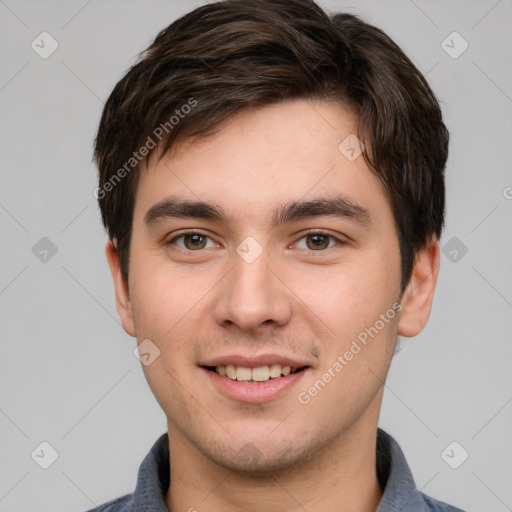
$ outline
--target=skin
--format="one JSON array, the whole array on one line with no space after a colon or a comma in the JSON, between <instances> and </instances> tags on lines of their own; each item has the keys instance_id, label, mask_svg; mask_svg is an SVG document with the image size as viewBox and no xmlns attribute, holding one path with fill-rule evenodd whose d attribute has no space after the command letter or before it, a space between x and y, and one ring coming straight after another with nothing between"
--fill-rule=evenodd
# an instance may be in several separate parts
<instances>
[{"instance_id":1,"label":"skin","mask_svg":"<svg viewBox=\"0 0 512 512\"><path fill-rule=\"evenodd\" d=\"M382 495L375 471L375 440L383 389L398 334L412 337L421 331L429 317L439 265L439 243L435 237L417 255L413 273L404 296L400 294L400 252L392 211L383 187L361 157L351 162L338 150L339 143L356 130L356 118L340 104L301 99L239 113L212 136L179 142L161 161L153 156L141 173L135 200L128 287L123 280L116 251L109 241L106 251L114 282L117 306L125 331L139 342L149 338L161 351L159 358L143 369L151 389L167 417L170 446L171 484L165 500L170 511L216 511L319 510L374 511ZM215 387L199 364L213 357L234 353L251 355L274 353L300 358L310 366L295 385L271 401L249 404L228 398ZM350 219L326 215L299 219L274 227L271 222L272 210L289 202L337 195L346 195L370 212L372 226L363 226ZM229 222L190 218L166 218L149 227L143 221L148 209L168 196L216 203L230 216ZM370 327L401 298L403 309L315 396L305 405L296 397L319 379L365 328ZM235 250L249 236L256 240L264 252L250 265ZM189 249L183 238L168 242L187 228L209 237L205 249ZM322 250L308 244L307 230L328 233L328 246ZM249 447L257 455L242 457Z\"/></svg>"}]
</instances>

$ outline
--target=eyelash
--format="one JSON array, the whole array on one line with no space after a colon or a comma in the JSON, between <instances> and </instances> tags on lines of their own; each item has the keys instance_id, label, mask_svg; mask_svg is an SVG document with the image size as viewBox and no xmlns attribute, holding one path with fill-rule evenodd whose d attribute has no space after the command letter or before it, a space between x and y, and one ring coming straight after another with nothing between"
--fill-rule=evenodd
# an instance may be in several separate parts
<instances>
[{"instance_id":1,"label":"eyelash","mask_svg":"<svg viewBox=\"0 0 512 512\"><path fill-rule=\"evenodd\" d=\"M347 244L347 242L338 238L331 234L323 231L311 230L301 236L296 243L301 240L311 235L320 235L328 238L332 240L337 242L336 246L342 246ZM212 238L205 234L198 231L191 230L187 231L184 231L175 236L167 242L167 245L174 245L176 241L185 237L189 235L199 235L213 240ZM188 249L179 247L178 250L189 252L189 253L200 252L205 249L192 250ZM316 252L323 252L328 249L332 249L334 247L328 247L324 249L319 249L318 251L312 250L307 251L313 253Z\"/></svg>"}]
</instances>

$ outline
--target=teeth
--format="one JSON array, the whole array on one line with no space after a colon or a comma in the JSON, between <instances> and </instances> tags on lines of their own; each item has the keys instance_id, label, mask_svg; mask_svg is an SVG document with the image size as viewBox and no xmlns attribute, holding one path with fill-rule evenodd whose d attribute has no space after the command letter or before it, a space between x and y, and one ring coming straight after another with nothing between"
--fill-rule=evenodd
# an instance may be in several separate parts
<instances>
[{"instance_id":1,"label":"teeth","mask_svg":"<svg viewBox=\"0 0 512 512\"><path fill-rule=\"evenodd\" d=\"M282 376L286 376L297 370L289 366L284 366L277 364L272 364L253 368L231 365L220 365L216 367L216 371L219 375L228 377L233 380L244 381L250 381L263 382L273 378L277 378Z\"/></svg>"},{"instance_id":2,"label":"teeth","mask_svg":"<svg viewBox=\"0 0 512 512\"><path fill-rule=\"evenodd\" d=\"M236 380L241 381L247 381L251 380L252 375L252 372L250 368L242 367L236 367Z\"/></svg>"},{"instance_id":3,"label":"teeth","mask_svg":"<svg viewBox=\"0 0 512 512\"><path fill-rule=\"evenodd\" d=\"M269 367L267 366L260 366L262 367L253 368L252 371L252 380L260 382L269 380L270 376Z\"/></svg>"},{"instance_id":4,"label":"teeth","mask_svg":"<svg viewBox=\"0 0 512 512\"><path fill-rule=\"evenodd\" d=\"M236 380L237 373L236 371L236 367L232 365L227 365L225 368L225 372L227 377L231 379Z\"/></svg>"},{"instance_id":5,"label":"teeth","mask_svg":"<svg viewBox=\"0 0 512 512\"><path fill-rule=\"evenodd\" d=\"M270 377L275 378L280 377L281 375L281 370L282 366L278 364L272 364L270 367Z\"/></svg>"}]
</instances>

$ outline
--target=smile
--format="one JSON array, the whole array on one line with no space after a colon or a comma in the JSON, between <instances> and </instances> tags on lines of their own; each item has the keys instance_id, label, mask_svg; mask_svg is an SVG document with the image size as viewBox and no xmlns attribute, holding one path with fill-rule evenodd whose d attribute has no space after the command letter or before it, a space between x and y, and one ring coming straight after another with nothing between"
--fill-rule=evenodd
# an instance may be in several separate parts
<instances>
[{"instance_id":1,"label":"smile","mask_svg":"<svg viewBox=\"0 0 512 512\"><path fill-rule=\"evenodd\" d=\"M258 366L253 368L244 366L239 366L231 364L226 365L222 365L206 367L209 371L212 371L223 377L242 382L264 382L269 380L287 376L298 372L306 368L305 366L301 367L292 367L288 365L275 364Z\"/></svg>"}]
</instances>

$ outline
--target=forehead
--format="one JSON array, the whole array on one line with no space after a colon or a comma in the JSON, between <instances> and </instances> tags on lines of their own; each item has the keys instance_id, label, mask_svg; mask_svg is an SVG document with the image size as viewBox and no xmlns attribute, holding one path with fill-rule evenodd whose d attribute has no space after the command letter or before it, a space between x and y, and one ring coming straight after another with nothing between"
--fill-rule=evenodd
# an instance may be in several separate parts
<instances>
[{"instance_id":1,"label":"forehead","mask_svg":"<svg viewBox=\"0 0 512 512\"><path fill-rule=\"evenodd\" d=\"M143 217L149 208L168 196L221 205L234 219L267 218L281 205L287 202L304 200L341 194L359 204L365 204L384 215L389 214L390 210L382 184L369 169L362 155L354 158L360 150L356 139L357 117L340 103L317 100L298 99L243 112L230 119L212 135L179 141L160 161L154 156L149 160L147 169L141 171L136 196L134 217Z\"/></svg>"}]
</instances>

